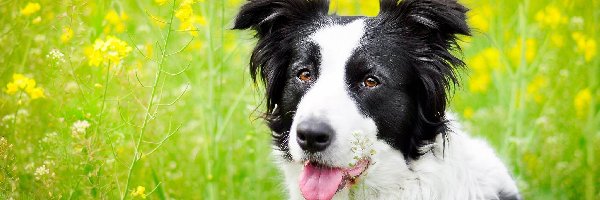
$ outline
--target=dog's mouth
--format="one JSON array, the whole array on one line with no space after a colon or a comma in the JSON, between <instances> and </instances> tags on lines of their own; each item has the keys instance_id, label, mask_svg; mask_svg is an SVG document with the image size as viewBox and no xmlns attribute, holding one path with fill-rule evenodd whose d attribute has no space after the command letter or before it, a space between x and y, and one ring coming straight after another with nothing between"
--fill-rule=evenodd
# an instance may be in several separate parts
<instances>
[{"instance_id":1,"label":"dog's mouth","mask_svg":"<svg viewBox=\"0 0 600 200\"><path fill-rule=\"evenodd\" d=\"M311 161L306 161L299 181L301 192L305 199L310 200L328 200L332 199L336 192L343 189L345 187L354 185L358 179L368 167L371 162L367 159L362 159L352 166L348 168L332 167Z\"/></svg>"}]
</instances>

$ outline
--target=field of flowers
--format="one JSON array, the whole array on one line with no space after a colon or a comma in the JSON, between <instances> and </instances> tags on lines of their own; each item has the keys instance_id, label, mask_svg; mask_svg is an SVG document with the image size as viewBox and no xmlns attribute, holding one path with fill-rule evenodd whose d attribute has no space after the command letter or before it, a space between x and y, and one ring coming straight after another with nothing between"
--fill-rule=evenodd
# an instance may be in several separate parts
<instances>
[{"instance_id":1,"label":"field of flowers","mask_svg":"<svg viewBox=\"0 0 600 200\"><path fill-rule=\"evenodd\" d=\"M164 0L142 1L37 0L31 1L1 0L0 5L0 171L0 199L285 199L280 176L270 157L270 134L259 117L264 107L261 87L251 83L246 64L253 44L252 32L229 31L236 12L244 0ZM463 83L453 96L451 109L458 114L469 131L488 140L511 168L525 199L600 199L600 46L600 2L581 0L481 0L463 0L471 9L469 20L475 36L462 38L463 56L470 68L461 72ZM378 15L378 0L333 0L331 7L342 15Z\"/></svg>"}]
</instances>

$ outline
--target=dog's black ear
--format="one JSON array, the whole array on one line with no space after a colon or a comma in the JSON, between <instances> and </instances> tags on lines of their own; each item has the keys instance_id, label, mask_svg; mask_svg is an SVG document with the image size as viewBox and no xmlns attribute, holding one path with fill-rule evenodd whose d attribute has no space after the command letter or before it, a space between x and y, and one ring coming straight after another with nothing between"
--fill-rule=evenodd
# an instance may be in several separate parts
<instances>
[{"instance_id":1,"label":"dog's black ear","mask_svg":"<svg viewBox=\"0 0 600 200\"><path fill-rule=\"evenodd\" d=\"M470 30L466 20L466 13L468 9L460 4L455 0L404 0L399 2L396 0L381 0L380 13L378 16L385 25L390 32L401 34L406 38L414 40L415 46L422 48L412 50L411 55L413 55L418 66L415 66L424 88L424 94L420 95L427 104L423 106L423 113L427 119L435 121L436 118L443 117L446 105L446 91L458 83L456 74L454 69L464 67L464 62L452 54L452 50L461 48L457 45L457 35L470 35Z\"/></svg>"},{"instance_id":2,"label":"dog's black ear","mask_svg":"<svg viewBox=\"0 0 600 200\"><path fill-rule=\"evenodd\" d=\"M398 2L398 0L381 0L380 12L379 17L383 18L386 22L404 26L412 31L416 31L420 34L425 35L434 35L439 36L447 42L454 38L455 34L470 35L470 30L466 21L466 12L469 10L455 0L405 0Z\"/></svg>"},{"instance_id":3,"label":"dog's black ear","mask_svg":"<svg viewBox=\"0 0 600 200\"><path fill-rule=\"evenodd\" d=\"M454 70L465 67L465 63L459 58L452 54L453 49L461 50L457 43L457 35L470 35L470 30L466 20L467 9L455 0L405 0L398 2L398 0L381 0L380 13L378 17L385 33L394 35L402 40L411 58L411 64L417 73L419 80L416 90L419 118L420 133L416 133L417 137L413 143L422 143L427 140L431 140L439 133L444 133L446 127L445 112L447 101L447 93L452 86L456 86L459 82Z\"/></svg>"},{"instance_id":4,"label":"dog's black ear","mask_svg":"<svg viewBox=\"0 0 600 200\"><path fill-rule=\"evenodd\" d=\"M237 15L233 29L252 29L256 31L259 38L274 32L276 30L283 27L293 25L290 23L300 23L318 15L325 15L328 13L329 1L325 0L249 0L246 4L242 6L238 15Z\"/></svg>"}]
</instances>

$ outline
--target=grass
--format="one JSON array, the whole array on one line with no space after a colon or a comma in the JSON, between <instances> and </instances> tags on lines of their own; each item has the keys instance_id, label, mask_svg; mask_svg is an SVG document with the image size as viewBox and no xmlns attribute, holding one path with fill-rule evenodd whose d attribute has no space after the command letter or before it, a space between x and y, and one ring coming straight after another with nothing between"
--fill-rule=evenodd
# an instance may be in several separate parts
<instances>
[{"instance_id":1,"label":"grass","mask_svg":"<svg viewBox=\"0 0 600 200\"><path fill-rule=\"evenodd\" d=\"M24 1L5 0L1 2L0 56L0 199L7 199L179 199L281 199L285 197L280 175L270 156L270 133L259 118L263 105L262 89L252 84L248 74L247 63L254 41L250 32L228 31L242 0L212 1L37 1L39 8ZM487 140L510 167L526 199L600 199L600 170L597 164L600 150L600 61L598 53L599 3L577 0L547 1L464 1L471 9L469 21L474 29L474 37L462 38L463 56L471 69L462 72L463 84L452 98L452 111L458 114L470 132ZM341 14L377 15L377 1L337 0L333 6Z\"/></svg>"}]
</instances>

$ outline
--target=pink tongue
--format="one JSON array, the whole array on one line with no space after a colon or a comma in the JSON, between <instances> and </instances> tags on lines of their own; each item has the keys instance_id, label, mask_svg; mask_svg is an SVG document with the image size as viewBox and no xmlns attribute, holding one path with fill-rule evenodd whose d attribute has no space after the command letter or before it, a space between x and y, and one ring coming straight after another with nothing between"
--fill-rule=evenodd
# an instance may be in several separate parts
<instances>
[{"instance_id":1,"label":"pink tongue","mask_svg":"<svg viewBox=\"0 0 600 200\"><path fill-rule=\"evenodd\" d=\"M328 168L318 167L309 163L304 166L304 169L300 177L300 188L303 195L306 200L328 200L332 199L339 187L343 179L343 173L342 169L338 168Z\"/></svg>"}]
</instances>

